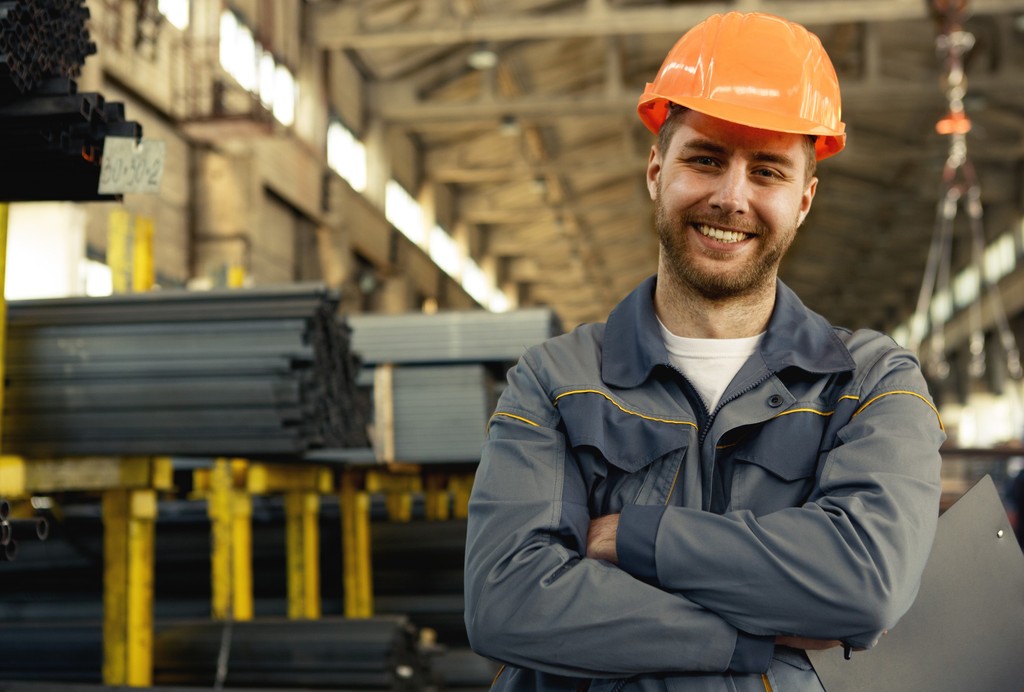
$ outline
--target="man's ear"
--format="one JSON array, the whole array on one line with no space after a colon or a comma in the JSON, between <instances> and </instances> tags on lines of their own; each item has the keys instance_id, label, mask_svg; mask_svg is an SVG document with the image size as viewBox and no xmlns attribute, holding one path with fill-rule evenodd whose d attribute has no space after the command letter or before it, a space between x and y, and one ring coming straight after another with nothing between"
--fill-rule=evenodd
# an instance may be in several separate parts
<instances>
[{"instance_id":1,"label":"man's ear","mask_svg":"<svg viewBox=\"0 0 1024 692\"><path fill-rule=\"evenodd\" d=\"M802 225L806 217L809 212L815 195L818 182L818 177L812 177L805 188L801 199L801 203L798 221L798 227Z\"/></svg>"},{"instance_id":2,"label":"man's ear","mask_svg":"<svg viewBox=\"0 0 1024 692\"><path fill-rule=\"evenodd\" d=\"M652 145L649 157L649 160L646 172L647 185L650 197L652 201L656 199L658 191L660 171L661 169L661 156L659 151L657 145Z\"/></svg>"}]
</instances>

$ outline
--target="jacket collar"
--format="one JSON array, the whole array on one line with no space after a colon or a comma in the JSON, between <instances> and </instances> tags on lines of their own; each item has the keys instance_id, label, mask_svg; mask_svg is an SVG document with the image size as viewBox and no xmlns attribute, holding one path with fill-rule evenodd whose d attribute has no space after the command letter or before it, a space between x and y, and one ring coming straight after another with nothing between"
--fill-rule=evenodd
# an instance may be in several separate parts
<instances>
[{"instance_id":1,"label":"jacket collar","mask_svg":"<svg viewBox=\"0 0 1024 692\"><path fill-rule=\"evenodd\" d=\"M760 347L760 354L768 370L775 374L788 367L796 367L813 374L837 373L853 370L855 366L853 358L832 327L823 317L805 307L798 297L782 282L778 280L775 306L766 333ZM669 365L669 359L660 332L653 304L656 275L645 280L609 314L604 338L602 364L602 380L611 385L625 387L639 386L657 365Z\"/></svg>"}]
</instances>

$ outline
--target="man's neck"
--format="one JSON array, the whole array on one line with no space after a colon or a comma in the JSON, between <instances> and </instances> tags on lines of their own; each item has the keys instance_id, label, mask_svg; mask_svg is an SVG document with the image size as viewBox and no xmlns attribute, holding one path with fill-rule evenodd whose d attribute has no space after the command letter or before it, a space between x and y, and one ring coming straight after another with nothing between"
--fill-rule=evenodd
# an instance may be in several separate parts
<instances>
[{"instance_id":1,"label":"man's neck","mask_svg":"<svg viewBox=\"0 0 1024 692\"><path fill-rule=\"evenodd\" d=\"M654 298L656 312L663 325L674 335L695 338L739 338L755 336L765 331L774 307L776 290L774 279L766 289L754 294L721 299L710 299L677 286L659 276Z\"/></svg>"}]
</instances>

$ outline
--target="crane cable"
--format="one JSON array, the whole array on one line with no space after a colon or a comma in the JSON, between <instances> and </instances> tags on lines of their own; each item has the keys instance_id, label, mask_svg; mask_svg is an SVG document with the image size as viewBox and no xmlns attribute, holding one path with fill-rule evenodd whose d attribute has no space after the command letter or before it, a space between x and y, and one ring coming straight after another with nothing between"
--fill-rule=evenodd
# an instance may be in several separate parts
<instances>
[{"instance_id":1,"label":"crane cable","mask_svg":"<svg viewBox=\"0 0 1024 692\"><path fill-rule=\"evenodd\" d=\"M985 340L981 300L986 297L990 302L998 335L1007 358L1007 374L1017 381L1023 376L1019 347L1009 324L997 282L990 279L984 265L985 239L980 187L974 166L968 156L966 135L972 126L964 108L967 83L963 58L974 45L974 36L963 29L963 16L967 0L933 0L934 7L943 17L943 32L937 39L937 49L945 55L945 92L949 107L948 113L935 126L939 133L950 137L949 151L943 168L941 191L926 267L914 315L917 326L911 329L910 349L919 353L926 321L930 326L927 368L929 374L939 379L947 379L951 370L946 356L945 327L949 311L931 304L936 293L952 300L950 281L953 236L958 208L962 203L966 210L971 240L971 263L979 283L978 296L968 305L969 343L968 375L977 379L986 373Z\"/></svg>"}]
</instances>

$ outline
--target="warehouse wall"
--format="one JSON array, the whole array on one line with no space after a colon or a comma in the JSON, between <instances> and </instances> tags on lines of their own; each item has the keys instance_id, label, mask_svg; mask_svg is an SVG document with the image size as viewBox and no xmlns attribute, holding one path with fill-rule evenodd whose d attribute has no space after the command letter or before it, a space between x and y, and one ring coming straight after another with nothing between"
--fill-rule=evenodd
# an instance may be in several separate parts
<instances>
[{"instance_id":1,"label":"warehouse wall","mask_svg":"<svg viewBox=\"0 0 1024 692\"><path fill-rule=\"evenodd\" d=\"M78 81L80 91L94 91L125 105L126 117L142 124L145 138L165 141L167 149L160 195L126 195L122 203L86 203L86 239L92 256L105 257L112 211L126 210L132 219L152 219L157 282L167 285L223 285L233 267L244 268L248 283L265 284L318 279L349 292L366 293L342 300L346 310L381 309L400 311L420 308L424 303L441 308L477 307L458 283L439 270L422 251L394 229L383 215L384 185L392 176L410 191L419 192L421 163L416 142L396 135L367 117L365 88L357 67L337 52L326 60L301 41L301 3L227 2L252 28L259 41L294 72L301 94L294 125L286 128L221 72L217 57L218 3L195 3L187 36L164 21L157 31L138 20L136 2L90 3L92 37L98 46ZM326 166L326 128L333 114L367 143L369 187L358 194ZM444 190L427 193L439 220L451 219L452 201ZM372 280L358 281L369 270Z\"/></svg>"}]
</instances>

